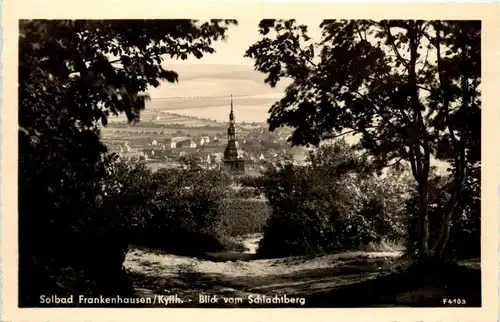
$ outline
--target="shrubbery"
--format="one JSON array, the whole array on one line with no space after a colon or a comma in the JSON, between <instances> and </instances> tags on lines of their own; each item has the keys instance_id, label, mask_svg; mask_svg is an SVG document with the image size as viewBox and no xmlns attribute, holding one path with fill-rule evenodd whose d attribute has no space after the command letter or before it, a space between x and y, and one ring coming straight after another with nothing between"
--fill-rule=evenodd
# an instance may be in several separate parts
<instances>
[{"instance_id":1,"label":"shrubbery","mask_svg":"<svg viewBox=\"0 0 500 322\"><path fill-rule=\"evenodd\" d=\"M240 199L231 198L227 200L227 208L223 215L221 227L222 231L228 236L239 236L247 234L258 233L262 232L262 230L270 214L270 208L264 200Z\"/></svg>"},{"instance_id":2,"label":"shrubbery","mask_svg":"<svg viewBox=\"0 0 500 322\"><path fill-rule=\"evenodd\" d=\"M368 164L344 143L340 142L332 146L324 146L310 155L311 164L304 166L297 166L287 163L272 167L264 174L266 182L263 190L273 211L264 231L264 235L258 251L260 256L269 257L298 255L355 249L367 244L387 239L398 241L405 237L406 229L404 222L404 202L406 194L405 180L400 176L394 175L389 178L381 179L365 172Z\"/></svg>"},{"instance_id":3,"label":"shrubbery","mask_svg":"<svg viewBox=\"0 0 500 322\"><path fill-rule=\"evenodd\" d=\"M27 136L20 136L20 157L19 196L19 306L40 306L40 295L56 295L61 297L78 294L89 296L113 296L119 294L123 296L132 295L133 289L122 266L128 246L124 228L126 223L121 220L118 213L108 210L104 190L105 180L95 178L99 176L106 177L106 168L110 160L104 157L102 162L95 162L88 150L77 148L82 141L89 145L92 134L84 138L75 137L64 144L65 148L56 153L46 153L41 163L39 151L52 149L57 152L56 143L58 137L45 141L43 146L29 145Z\"/></svg>"},{"instance_id":4,"label":"shrubbery","mask_svg":"<svg viewBox=\"0 0 500 322\"><path fill-rule=\"evenodd\" d=\"M162 169L154 173L144 164L130 164L122 162L116 165L116 180L113 184L117 187L113 197L120 212L125 216L130 228L128 232L130 243L157 248L173 253L187 255L197 255L210 251L219 251L224 250L224 237L221 231L222 217L226 208L226 201L229 191L229 178L223 171L202 169L193 160L185 160L182 168Z\"/></svg>"},{"instance_id":5,"label":"shrubbery","mask_svg":"<svg viewBox=\"0 0 500 322\"><path fill-rule=\"evenodd\" d=\"M265 182L265 180L263 176L250 176L246 175L248 176L242 176L236 179L237 183L244 187L255 188L259 188L263 186Z\"/></svg>"},{"instance_id":6,"label":"shrubbery","mask_svg":"<svg viewBox=\"0 0 500 322\"><path fill-rule=\"evenodd\" d=\"M244 187L242 187L237 190L236 190L232 193L232 197L235 198L245 199L252 198L257 198L261 197L261 190L256 188Z\"/></svg>"},{"instance_id":7,"label":"shrubbery","mask_svg":"<svg viewBox=\"0 0 500 322\"><path fill-rule=\"evenodd\" d=\"M230 188L231 179L225 172L217 170L207 170L200 167L192 159L184 159L182 168L164 169L154 172L143 163L118 162L114 165L113 178L106 183L109 194L107 205L122 215L123 222L129 227L127 235L130 243L157 248L177 254L198 256L206 252L243 250L243 246L235 242L232 238L241 235L260 232L269 215L269 207L264 201L252 198L261 192L255 189L243 188L246 193L236 195Z\"/></svg>"}]
</instances>

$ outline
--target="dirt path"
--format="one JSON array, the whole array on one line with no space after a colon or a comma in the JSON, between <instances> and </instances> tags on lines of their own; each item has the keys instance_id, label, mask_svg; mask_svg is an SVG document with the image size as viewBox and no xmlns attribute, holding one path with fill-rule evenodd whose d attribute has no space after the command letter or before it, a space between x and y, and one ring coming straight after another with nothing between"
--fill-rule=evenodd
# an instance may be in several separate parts
<instances>
[{"instance_id":1,"label":"dirt path","mask_svg":"<svg viewBox=\"0 0 500 322\"><path fill-rule=\"evenodd\" d=\"M323 256L315 258L296 257L288 258L244 261L234 261L216 262L194 258L158 253L145 249L136 248L129 251L124 264L134 280L138 293L144 296L150 296L155 293L161 295L176 294L186 302L197 303L199 294L215 294L221 296L234 296L246 298L250 295L262 294L269 295L305 296L324 290L372 279L383 272L382 266L401 256L399 252L355 252Z\"/></svg>"}]
</instances>

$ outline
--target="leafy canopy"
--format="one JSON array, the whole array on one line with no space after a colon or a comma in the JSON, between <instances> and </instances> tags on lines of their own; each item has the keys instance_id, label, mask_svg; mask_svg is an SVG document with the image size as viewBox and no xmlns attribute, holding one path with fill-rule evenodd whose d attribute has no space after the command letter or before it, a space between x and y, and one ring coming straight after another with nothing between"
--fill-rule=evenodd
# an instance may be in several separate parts
<instances>
[{"instance_id":1,"label":"leafy canopy","mask_svg":"<svg viewBox=\"0 0 500 322\"><path fill-rule=\"evenodd\" d=\"M399 167L402 160L409 163L414 177L419 187L419 225L417 230L420 242L418 254L425 258L435 254L441 256L449 238L452 215L462 199L461 192L471 172L480 167L481 104L480 95L480 58L481 23L477 21L365 20L325 20L321 23L322 37L316 44L307 34L307 26L296 24L294 20L262 20L258 28L263 38L248 49L245 55L254 59L256 69L267 74L266 82L273 86L283 78L290 78L294 81L288 86L284 97L271 107L268 122L271 130L284 125L295 127L290 140L296 144L318 144L323 140L349 134L358 135L358 147L370 156L376 168L386 167L393 159ZM439 237L431 250L428 246L429 236L428 202L431 156L448 162L453 176L449 201L445 208Z\"/></svg>"},{"instance_id":2,"label":"leafy canopy","mask_svg":"<svg viewBox=\"0 0 500 322\"><path fill-rule=\"evenodd\" d=\"M224 38L229 25L236 23L232 20L213 20L205 23L189 20L24 20L20 22L19 74L20 176L22 189L34 189L31 194L41 197L41 204L52 203L46 207L57 207L58 199L63 203L80 199L69 194L83 195L93 189L82 185L94 185L107 175L106 164L112 161L112 157L105 156L106 148L100 141L98 124L100 120L105 126L108 116L124 112L130 121L138 120L140 111L145 107L146 91L149 86L158 87L161 81L176 82L178 74L174 71L165 69L163 64L166 58L177 59L187 59L190 55L198 58L214 52L213 42Z\"/></svg>"},{"instance_id":3,"label":"leafy canopy","mask_svg":"<svg viewBox=\"0 0 500 322\"><path fill-rule=\"evenodd\" d=\"M263 38L248 49L245 55L254 59L256 69L267 74L266 82L273 86L284 78L291 78L294 82L287 88L285 96L271 107L269 121L270 131L285 124L296 128L290 140L297 144L317 144L322 140L346 134L358 134L363 148L369 151L381 165L386 165L390 159L401 158L413 161L417 173L427 152L447 161L455 162L455 157L465 150L466 157L474 162L479 161L480 120L480 21L417 21L325 20L321 23L322 39L314 43L307 33L307 25L297 25L294 20L262 20L258 28Z\"/></svg>"}]
</instances>

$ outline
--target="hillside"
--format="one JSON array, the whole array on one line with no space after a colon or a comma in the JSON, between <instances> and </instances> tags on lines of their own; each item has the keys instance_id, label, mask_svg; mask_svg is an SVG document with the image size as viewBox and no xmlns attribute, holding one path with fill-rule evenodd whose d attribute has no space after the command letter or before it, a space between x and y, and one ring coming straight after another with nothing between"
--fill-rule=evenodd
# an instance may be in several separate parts
<instances>
[{"instance_id":1,"label":"hillside","mask_svg":"<svg viewBox=\"0 0 500 322\"><path fill-rule=\"evenodd\" d=\"M264 82L265 75L246 65L191 65L169 65L163 67L176 71L179 76L179 83L162 82L158 88L149 88L147 92L150 96L151 100L146 103L146 110L142 112L141 119L148 121L157 114L154 110L166 111L188 116L210 119L219 122L227 122L231 94L233 98L237 122L263 122L267 120L269 108L282 97L285 89L289 82L285 81L281 82L274 88ZM121 115L117 117L111 117L109 122L120 122L125 121L125 116ZM191 126L192 121L186 119L181 122ZM207 124L202 122L201 126Z\"/></svg>"},{"instance_id":2,"label":"hillside","mask_svg":"<svg viewBox=\"0 0 500 322\"><path fill-rule=\"evenodd\" d=\"M229 95L238 96L270 96L279 97L284 91L289 82L284 81L280 83L274 88L264 82L265 75L257 71L253 70L253 66L241 65L169 65L164 67L177 72L179 76L179 82L174 84L170 83L163 83L157 88L148 89L152 99L180 97L184 98L189 97L229 97Z\"/></svg>"}]
</instances>

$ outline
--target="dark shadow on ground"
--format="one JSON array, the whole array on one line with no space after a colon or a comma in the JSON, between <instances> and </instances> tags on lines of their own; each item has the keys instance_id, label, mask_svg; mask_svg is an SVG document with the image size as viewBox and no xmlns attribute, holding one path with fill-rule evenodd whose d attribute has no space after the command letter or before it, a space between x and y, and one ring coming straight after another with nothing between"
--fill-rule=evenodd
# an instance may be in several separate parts
<instances>
[{"instance_id":1,"label":"dark shadow on ground","mask_svg":"<svg viewBox=\"0 0 500 322\"><path fill-rule=\"evenodd\" d=\"M198 257L198 258L215 262L237 261L249 261L255 259L255 254L250 253L232 252L223 252L219 253L206 253L203 255Z\"/></svg>"},{"instance_id":2,"label":"dark shadow on ground","mask_svg":"<svg viewBox=\"0 0 500 322\"><path fill-rule=\"evenodd\" d=\"M405 272L396 272L387 274L365 282L342 286L331 290L311 295L306 299L309 307L359 307L382 306L429 307L447 307L451 306L470 307L481 307L481 273L479 269L450 264L444 269L436 269L431 272L417 267L412 268ZM449 302L459 299L466 304L453 304ZM449 300L445 304L444 299Z\"/></svg>"}]
</instances>

